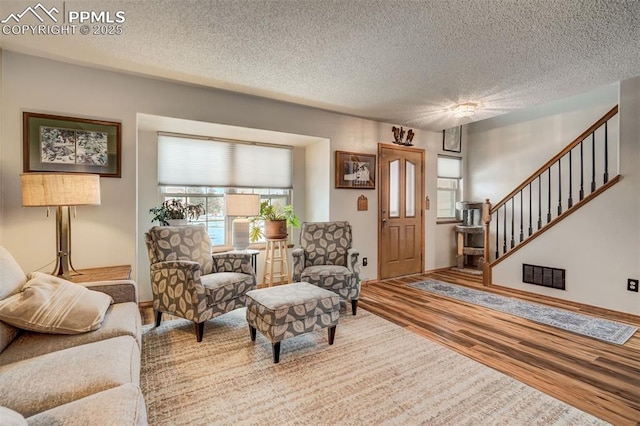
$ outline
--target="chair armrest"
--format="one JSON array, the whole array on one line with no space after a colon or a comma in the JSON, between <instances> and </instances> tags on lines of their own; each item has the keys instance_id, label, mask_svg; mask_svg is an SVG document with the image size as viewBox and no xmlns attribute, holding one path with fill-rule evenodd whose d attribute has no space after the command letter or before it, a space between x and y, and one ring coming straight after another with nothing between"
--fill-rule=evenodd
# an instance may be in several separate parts
<instances>
[{"instance_id":1,"label":"chair armrest","mask_svg":"<svg viewBox=\"0 0 640 426\"><path fill-rule=\"evenodd\" d=\"M213 255L214 267L214 272L231 272L242 273L255 276L254 270L251 264L251 255L247 253L218 253Z\"/></svg>"},{"instance_id":2,"label":"chair armrest","mask_svg":"<svg viewBox=\"0 0 640 426\"><path fill-rule=\"evenodd\" d=\"M102 281L79 283L88 289L102 292L111 296L116 304L119 303L132 302L137 303L138 299L137 284L132 280L115 280L111 281Z\"/></svg>"},{"instance_id":3,"label":"chair armrest","mask_svg":"<svg viewBox=\"0 0 640 426\"><path fill-rule=\"evenodd\" d=\"M192 261L178 260L173 261L164 261L152 264L151 264L150 268L152 272L164 269L182 269L194 271L199 270L200 266L199 262Z\"/></svg>"},{"instance_id":4,"label":"chair armrest","mask_svg":"<svg viewBox=\"0 0 640 426\"><path fill-rule=\"evenodd\" d=\"M193 308L192 312L196 317L200 315L202 307L206 307L206 293L201 281L200 263L192 261L174 260L176 261L164 261L151 264L150 270L151 278L151 286L154 299L154 309L170 313L176 313L176 307L186 307ZM180 290L176 295L176 289ZM189 317L184 317L188 319L194 319Z\"/></svg>"},{"instance_id":5,"label":"chair armrest","mask_svg":"<svg viewBox=\"0 0 640 426\"><path fill-rule=\"evenodd\" d=\"M351 248L347 250L347 266L349 270L349 271L358 273L355 270L355 266L357 262L359 254L359 251L355 249Z\"/></svg>"},{"instance_id":6,"label":"chair armrest","mask_svg":"<svg viewBox=\"0 0 640 426\"><path fill-rule=\"evenodd\" d=\"M301 275L304 270L305 266L305 261L304 250L301 248L296 248L291 251L292 261L293 265L292 266L292 282L297 282L301 281Z\"/></svg>"}]
</instances>

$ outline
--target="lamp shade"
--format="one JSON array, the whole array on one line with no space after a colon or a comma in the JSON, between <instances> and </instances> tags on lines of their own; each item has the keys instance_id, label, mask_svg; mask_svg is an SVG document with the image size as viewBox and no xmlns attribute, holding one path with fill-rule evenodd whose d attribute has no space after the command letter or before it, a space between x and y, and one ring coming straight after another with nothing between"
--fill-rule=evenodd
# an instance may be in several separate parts
<instances>
[{"instance_id":1,"label":"lamp shade","mask_svg":"<svg viewBox=\"0 0 640 426\"><path fill-rule=\"evenodd\" d=\"M232 216L249 217L258 215L260 211L260 196L257 194L228 194L225 196L226 208L226 216Z\"/></svg>"},{"instance_id":2,"label":"lamp shade","mask_svg":"<svg viewBox=\"0 0 640 426\"><path fill-rule=\"evenodd\" d=\"M100 177L96 174L62 173L25 173L21 174L22 192L22 205L27 207L30 206L64 206L87 205L98 205L101 203L100 194Z\"/></svg>"}]
</instances>

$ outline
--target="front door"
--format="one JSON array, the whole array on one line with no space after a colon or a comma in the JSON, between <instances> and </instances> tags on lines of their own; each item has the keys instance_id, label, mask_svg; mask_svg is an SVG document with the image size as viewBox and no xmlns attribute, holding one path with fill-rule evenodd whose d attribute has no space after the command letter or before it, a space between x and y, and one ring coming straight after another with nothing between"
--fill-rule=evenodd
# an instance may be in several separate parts
<instances>
[{"instance_id":1,"label":"front door","mask_svg":"<svg viewBox=\"0 0 640 426\"><path fill-rule=\"evenodd\" d=\"M424 150L415 148L386 144L379 144L378 154L380 191L379 196L379 239L378 243L379 261L379 279L386 279L405 275L416 274L423 272L424 266L423 258L424 244L424 220L423 207L424 191L423 187L424 179Z\"/></svg>"}]
</instances>

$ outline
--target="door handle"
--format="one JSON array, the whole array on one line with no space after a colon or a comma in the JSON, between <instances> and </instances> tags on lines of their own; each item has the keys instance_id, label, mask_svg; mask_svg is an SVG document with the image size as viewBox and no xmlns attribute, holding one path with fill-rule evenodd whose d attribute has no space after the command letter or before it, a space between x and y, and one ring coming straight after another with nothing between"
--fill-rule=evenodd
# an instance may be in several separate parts
<instances>
[{"instance_id":1,"label":"door handle","mask_svg":"<svg viewBox=\"0 0 640 426\"><path fill-rule=\"evenodd\" d=\"M386 224L387 223L387 219L385 218L383 218L382 221L383 224Z\"/></svg>"}]
</instances>

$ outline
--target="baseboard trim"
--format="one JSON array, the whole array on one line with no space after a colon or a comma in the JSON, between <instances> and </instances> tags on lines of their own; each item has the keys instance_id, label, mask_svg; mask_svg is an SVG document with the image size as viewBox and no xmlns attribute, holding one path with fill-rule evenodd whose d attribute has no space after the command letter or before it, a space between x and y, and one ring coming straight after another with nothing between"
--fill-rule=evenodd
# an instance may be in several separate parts
<instances>
[{"instance_id":1,"label":"baseboard trim","mask_svg":"<svg viewBox=\"0 0 640 426\"><path fill-rule=\"evenodd\" d=\"M558 304L571 307L573 311L578 311L591 314L604 316L609 319L617 319L621 321L629 322L635 325L640 324L640 316L633 314L627 313L568 300L526 291L492 283L487 286L487 288L510 294L514 296L528 299L533 302L549 304Z\"/></svg>"},{"instance_id":2,"label":"baseboard trim","mask_svg":"<svg viewBox=\"0 0 640 426\"><path fill-rule=\"evenodd\" d=\"M451 265L453 266L450 266L438 268L427 270L424 271L424 274L430 274L444 271L449 270L455 266L456 265Z\"/></svg>"}]
</instances>

